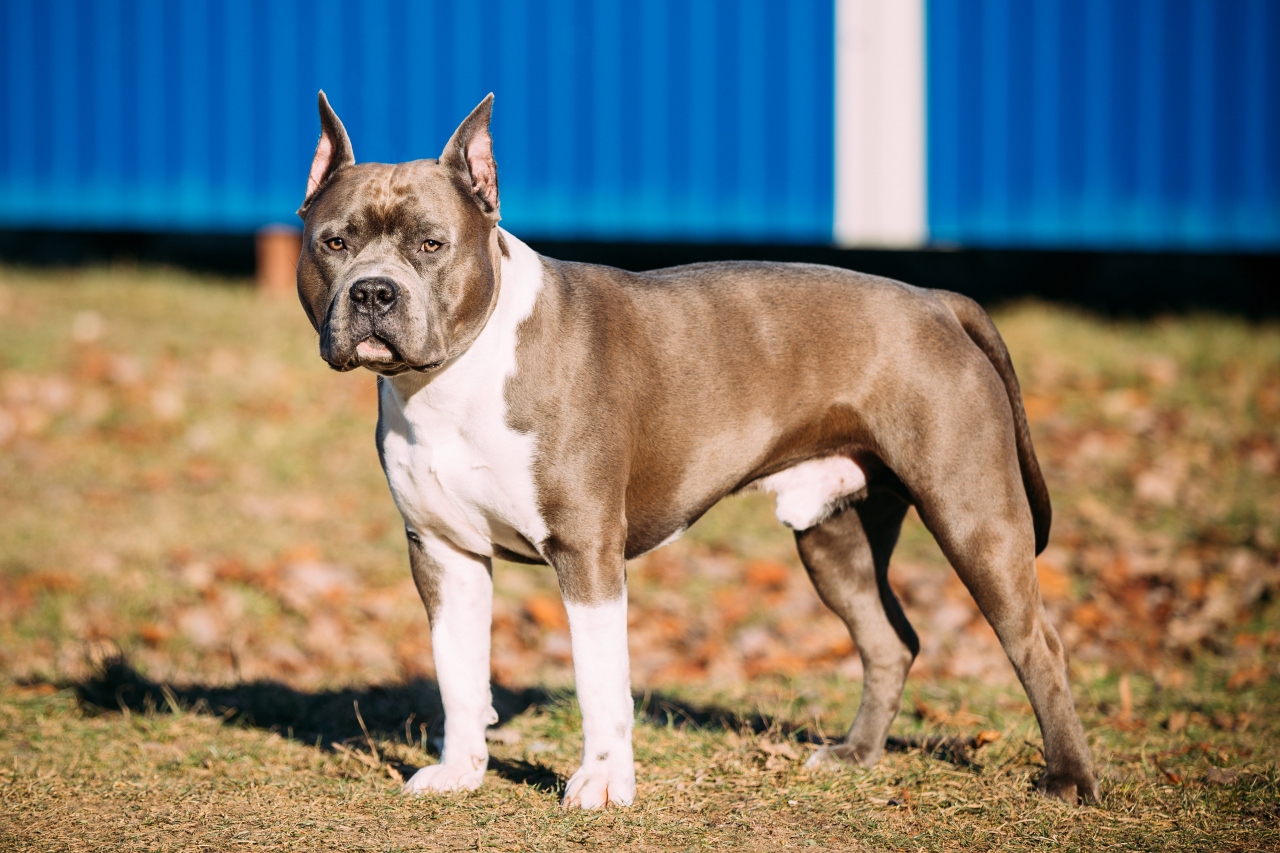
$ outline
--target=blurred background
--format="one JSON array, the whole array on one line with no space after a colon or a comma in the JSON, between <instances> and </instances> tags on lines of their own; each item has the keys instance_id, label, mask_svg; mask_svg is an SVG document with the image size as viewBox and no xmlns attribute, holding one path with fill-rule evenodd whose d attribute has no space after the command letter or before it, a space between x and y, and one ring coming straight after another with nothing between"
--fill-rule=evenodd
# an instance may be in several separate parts
<instances>
[{"instance_id":1,"label":"blurred background","mask_svg":"<svg viewBox=\"0 0 1280 853\"><path fill-rule=\"evenodd\" d=\"M295 215L318 134L316 91L324 88L350 133L358 161L435 157L459 122L491 90L505 227L549 255L640 269L702 259L761 258L829 263L971 294L990 307L1011 347L1056 508L1053 543L1038 564L1045 598L1076 659L1103 672L1118 661L1163 674L1209 654L1245 685L1275 677L1280 553L1280 5L1272 0L710 0L252 3L247 0L0 0L0 665L14 678L70 678L83 671L86 648L119 647L152 674L205 681L281 678L303 686L431 675L427 624L408 576L403 536L373 451L373 377L331 374L315 356L315 336L289 294L300 239ZM859 672L845 629L817 601L766 499L730 500L677 542L632 567L633 648L637 686ZM913 516L892 575L926 645L917 672L1008 681L1013 673L965 591ZM567 626L549 570L499 565L494 669L511 684L568 678Z\"/></svg>"},{"instance_id":2,"label":"blurred background","mask_svg":"<svg viewBox=\"0 0 1280 853\"><path fill-rule=\"evenodd\" d=\"M17 260L153 259L241 273L254 269L254 232L277 223L292 227L318 131L316 92L323 88L350 130L358 160L391 162L436 156L460 120L489 91L497 93L494 121L506 227L551 252L641 267L711 256L809 257L997 298L1029 292L1141 311L1168 304L1276 305L1280 236L1280 8L1270 0L862 0L590 2L586 0L493 0L464 4L375 0L356 9L336 2L217 0L4 0L0 92L0 253Z\"/></svg>"}]
</instances>

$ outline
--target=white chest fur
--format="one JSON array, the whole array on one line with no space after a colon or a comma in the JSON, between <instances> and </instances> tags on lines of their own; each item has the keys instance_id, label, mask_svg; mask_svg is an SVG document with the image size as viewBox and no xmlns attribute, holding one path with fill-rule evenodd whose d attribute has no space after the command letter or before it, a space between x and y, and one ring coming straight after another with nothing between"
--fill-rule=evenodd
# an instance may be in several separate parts
<instances>
[{"instance_id":1,"label":"white chest fur","mask_svg":"<svg viewBox=\"0 0 1280 853\"><path fill-rule=\"evenodd\" d=\"M494 544L534 558L526 542L540 544L548 533L539 512L532 470L536 437L515 432L506 425L505 382L515 371L516 328L530 315L542 284L542 264L536 253L510 235L505 235L510 257L503 260L499 301L483 331L465 353L433 376L405 375L381 382L382 450L389 487L408 528L421 534L435 533L467 552L492 556Z\"/></svg>"}]
</instances>

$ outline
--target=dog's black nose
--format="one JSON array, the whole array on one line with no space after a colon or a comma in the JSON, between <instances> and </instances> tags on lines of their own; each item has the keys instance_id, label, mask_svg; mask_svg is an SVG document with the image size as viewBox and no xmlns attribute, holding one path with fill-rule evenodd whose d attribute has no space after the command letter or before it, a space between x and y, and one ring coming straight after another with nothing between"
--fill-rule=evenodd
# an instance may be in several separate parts
<instances>
[{"instance_id":1,"label":"dog's black nose","mask_svg":"<svg viewBox=\"0 0 1280 853\"><path fill-rule=\"evenodd\" d=\"M399 296L399 288L391 279L383 277L374 277L357 280L350 288L349 295L357 311L364 313L379 314L384 313L394 306Z\"/></svg>"}]
</instances>

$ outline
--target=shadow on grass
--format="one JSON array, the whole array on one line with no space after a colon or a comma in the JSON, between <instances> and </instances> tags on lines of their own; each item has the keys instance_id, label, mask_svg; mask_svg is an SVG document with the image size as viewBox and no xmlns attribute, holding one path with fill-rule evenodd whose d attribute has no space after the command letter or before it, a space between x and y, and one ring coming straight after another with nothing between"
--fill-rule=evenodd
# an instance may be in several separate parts
<instances>
[{"instance_id":1,"label":"shadow on grass","mask_svg":"<svg viewBox=\"0 0 1280 853\"><path fill-rule=\"evenodd\" d=\"M226 686L182 685L154 681L139 673L122 656L105 659L90 677L72 686L86 711L160 713L181 709L214 715L227 724L246 725L279 733L327 751L365 744L365 727L374 736L416 744L438 756L444 716L438 684L422 678L398 684L306 692L275 681L257 681ZM551 768L526 762L490 760L490 768L511 781L554 792L563 790L564 784ZM501 725L531 707L547 705L558 700L551 692L536 688L515 691L493 685L493 703ZM406 778L419 768L388 760Z\"/></svg>"},{"instance_id":2,"label":"shadow on grass","mask_svg":"<svg viewBox=\"0 0 1280 853\"><path fill-rule=\"evenodd\" d=\"M657 725L666 725L678 728L688 727L711 730L729 730L771 735L775 738L819 745L828 745L838 741L823 736L807 724L795 724L757 713L748 717L718 706L694 706L662 694L648 694L641 704L639 716ZM934 758L946 761L960 767L975 768L981 766L974 760L973 753L983 745L978 737L958 737L911 735L888 738L885 745L886 752L903 753L921 751Z\"/></svg>"},{"instance_id":3,"label":"shadow on grass","mask_svg":"<svg viewBox=\"0 0 1280 853\"><path fill-rule=\"evenodd\" d=\"M747 715L716 705L701 706L690 704L663 693L647 693L638 705L638 717L655 725L714 731L750 732L757 735L768 734L780 739L819 744L827 742L806 724L797 724L759 713Z\"/></svg>"},{"instance_id":4,"label":"shadow on grass","mask_svg":"<svg viewBox=\"0 0 1280 853\"><path fill-rule=\"evenodd\" d=\"M221 686L164 683L151 680L132 667L124 657L112 657L101 662L93 674L73 687L82 706L88 711L160 713L183 709L214 715L228 724L245 725L276 732L327 751L365 744L366 734L412 743L438 755L444 715L437 682L421 678L399 684L307 692L272 680ZM779 739L818 744L830 742L808 727L758 713L747 715L716 705L697 706L668 695L650 693L639 704L637 717L654 725L714 731L750 732ZM493 703L501 726L528 709L569 701L571 695L534 687L517 691L493 684ZM548 766L526 761L491 758L490 768L506 780L561 794L566 783ZM973 766L970 743L959 738L891 738L885 748L902 753L918 749L961 766ZM390 761L406 778L418 768Z\"/></svg>"},{"instance_id":5,"label":"shadow on grass","mask_svg":"<svg viewBox=\"0 0 1280 853\"><path fill-rule=\"evenodd\" d=\"M418 744L431 751L443 731L443 707L437 682L422 678L398 684L306 692L275 681L256 681L225 686L183 685L153 681L138 671L121 655L104 659L89 677L73 686L82 705L95 711L167 712L176 707L215 715L230 723L248 725L289 735L295 740L323 745L364 737L356 707L370 733ZM751 732L816 743L824 742L804 725L795 725L759 713L747 716L723 707L694 705L664 694L652 693L641 699L637 717L656 725L717 731ZM498 728L531 707L541 707L572 700L572 692L553 692L536 686L516 691L495 683L492 688Z\"/></svg>"},{"instance_id":6,"label":"shadow on grass","mask_svg":"<svg viewBox=\"0 0 1280 853\"><path fill-rule=\"evenodd\" d=\"M933 758L944 760L959 767L976 769L982 767L974 758L974 752L984 744L980 736L972 737L919 736L889 737L886 742L885 751L895 753L910 753L918 750Z\"/></svg>"}]
</instances>

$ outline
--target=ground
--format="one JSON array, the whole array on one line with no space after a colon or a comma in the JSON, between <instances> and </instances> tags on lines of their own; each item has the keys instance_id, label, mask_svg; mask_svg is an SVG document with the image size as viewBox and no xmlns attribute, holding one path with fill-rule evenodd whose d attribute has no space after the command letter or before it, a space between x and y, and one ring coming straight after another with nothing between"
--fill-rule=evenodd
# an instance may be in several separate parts
<instances>
[{"instance_id":1,"label":"ground","mask_svg":"<svg viewBox=\"0 0 1280 853\"><path fill-rule=\"evenodd\" d=\"M475 795L402 801L396 779L432 760L440 726L426 619L408 576L404 539L373 450L374 377L327 371L299 306L257 294L245 284L161 270L0 271L0 848L38 850L274 846L304 849L782 848L883 849L1097 848L1276 849L1280 689L1280 326L1209 315L1120 322L1040 303L1005 306L993 314L1013 353L1056 512L1052 540L1037 564L1046 604L1072 654L1076 698L1103 780L1101 808L1065 808L1033 793L1042 764L1035 720L994 637L917 519L910 518L890 576L923 641L890 751L874 770L812 775L800 767L807 752L848 725L860 694L860 665L843 626L817 601L765 496L726 501L676 543L630 565L631 644L637 696L638 806L589 815L561 812L555 804L581 748L569 666L567 625L549 569L497 564L493 670L502 719L485 788Z\"/></svg>"}]
</instances>

